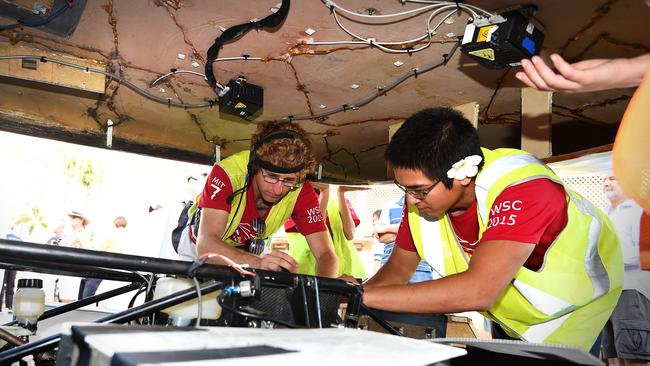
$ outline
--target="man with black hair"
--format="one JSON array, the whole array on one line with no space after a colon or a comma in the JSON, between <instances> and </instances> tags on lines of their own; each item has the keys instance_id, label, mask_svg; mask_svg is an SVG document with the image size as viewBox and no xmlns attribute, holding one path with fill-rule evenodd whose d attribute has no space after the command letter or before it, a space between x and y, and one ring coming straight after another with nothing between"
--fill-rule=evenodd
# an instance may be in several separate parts
<instances>
[{"instance_id":1,"label":"man with black hair","mask_svg":"<svg viewBox=\"0 0 650 366\"><path fill-rule=\"evenodd\" d=\"M264 253L266 239L281 227L290 216L299 226L317 262L317 275L330 277L337 276L338 262L319 208L318 197L310 183L305 179L307 174L315 169L316 163L304 130L294 123L286 121L261 123L251 139L251 149L234 154L214 165L196 205L189 210L189 223L182 232L178 250L181 259L193 260L207 256L211 257L210 261L220 264L227 264L225 257L235 262L257 268L276 271L285 270L293 272L297 269L297 263L289 254L282 252Z\"/></svg>"},{"instance_id":2,"label":"man with black hair","mask_svg":"<svg viewBox=\"0 0 650 366\"><path fill-rule=\"evenodd\" d=\"M607 216L569 188L545 165L528 153L513 149L488 150L480 147L477 131L461 114L449 108L425 109L410 117L397 131L388 145L385 156L394 173L396 183L405 193L404 218L399 229L394 250L388 262L365 285L364 301L369 307L391 311L422 313L447 313L479 310L494 322L496 337L570 345L589 350L598 345L596 341L621 292L623 267L617 236ZM406 284L422 258L433 267L434 280L412 284Z\"/></svg>"}]
</instances>

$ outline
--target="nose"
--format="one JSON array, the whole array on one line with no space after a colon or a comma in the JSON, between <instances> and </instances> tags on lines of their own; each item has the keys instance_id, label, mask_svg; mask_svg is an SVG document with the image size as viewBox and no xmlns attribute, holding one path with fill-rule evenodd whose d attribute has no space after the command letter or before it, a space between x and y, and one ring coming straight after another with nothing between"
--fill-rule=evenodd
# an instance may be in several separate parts
<instances>
[{"instance_id":1,"label":"nose","mask_svg":"<svg viewBox=\"0 0 650 366\"><path fill-rule=\"evenodd\" d=\"M279 195L281 194L283 189L283 185L282 181L278 181L277 183L273 184L272 185L272 190L274 194Z\"/></svg>"},{"instance_id":2,"label":"nose","mask_svg":"<svg viewBox=\"0 0 650 366\"><path fill-rule=\"evenodd\" d=\"M413 205L414 205L420 202L421 200L417 198L412 196L412 195L407 193L406 196L406 200L408 204Z\"/></svg>"}]
</instances>

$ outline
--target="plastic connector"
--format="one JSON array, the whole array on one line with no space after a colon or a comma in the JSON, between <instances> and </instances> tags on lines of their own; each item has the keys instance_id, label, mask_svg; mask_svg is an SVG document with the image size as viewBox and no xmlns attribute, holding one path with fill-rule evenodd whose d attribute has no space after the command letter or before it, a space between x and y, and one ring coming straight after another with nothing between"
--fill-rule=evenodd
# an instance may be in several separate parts
<instances>
[{"instance_id":1,"label":"plastic connector","mask_svg":"<svg viewBox=\"0 0 650 366\"><path fill-rule=\"evenodd\" d=\"M255 294L255 290L253 286L251 281L241 281L239 284L240 291L240 295L243 297L250 297L254 295Z\"/></svg>"},{"instance_id":2,"label":"plastic connector","mask_svg":"<svg viewBox=\"0 0 650 366\"><path fill-rule=\"evenodd\" d=\"M218 93L219 98L220 97L224 97L230 90L231 89L227 86L223 87Z\"/></svg>"}]
</instances>

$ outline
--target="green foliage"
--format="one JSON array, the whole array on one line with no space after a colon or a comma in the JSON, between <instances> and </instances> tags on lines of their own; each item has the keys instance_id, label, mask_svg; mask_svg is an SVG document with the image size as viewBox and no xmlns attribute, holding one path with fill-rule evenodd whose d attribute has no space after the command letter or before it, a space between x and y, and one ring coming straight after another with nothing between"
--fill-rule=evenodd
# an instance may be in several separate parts
<instances>
[{"instance_id":1,"label":"green foliage","mask_svg":"<svg viewBox=\"0 0 650 366\"><path fill-rule=\"evenodd\" d=\"M103 169L101 165L97 166L90 160L79 160L75 158L68 158L65 167L65 174L74 180L83 187L90 190L95 183L100 183L102 179L102 173Z\"/></svg>"},{"instance_id":2,"label":"green foliage","mask_svg":"<svg viewBox=\"0 0 650 366\"><path fill-rule=\"evenodd\" d=\"M37 227L41 227L46 230L48 227L46 220L43 214L40 210L39 207L34 204L32 204L29 209L25 212L20 213L14 221L14 226L20 227L23 226L26 228L29 235L33 234Z\"/></svg>"}]
</instances>

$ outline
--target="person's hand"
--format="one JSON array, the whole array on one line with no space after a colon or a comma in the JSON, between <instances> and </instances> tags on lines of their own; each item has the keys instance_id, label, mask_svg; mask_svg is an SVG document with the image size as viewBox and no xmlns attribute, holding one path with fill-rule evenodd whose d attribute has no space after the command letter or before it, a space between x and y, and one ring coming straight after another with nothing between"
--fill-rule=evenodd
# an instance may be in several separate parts
<instances>
[{"instance_id":1,"label":"person's hand","mask_svg":"<svg viewBox=\"0 0 650 366\"><path fill-rule=\"evenodd\" d=\"M558 54L552 54L550 57L557 71L553 71L539 56L533 56L531 60L521 60L523 71L517 72L515 76L525 84L536 89L546 91L575 92L582 92L634 86L640 82L647 64L647 56L642 56L630 59L594 59L581 61L571 64L567 62Z\"/></svg>"},{"instance_id":2,"label":"person's hand","mask_svg":"<svg viewBox=\"0 0 650 366\"><path fill-rule=\"evenodd\" d=\"M360 285L361 283L354 277L350 275L344 274L340 276L339 275L338 279L343 280L352 285ZM340 301L342 304L346 304L350 301L347 295L341 295Z\"/></svg>"},{"instance_id":3,"label":"person's hand","mask_svg":"<svg viewBox=\"0 0 650 366\"><path fill-rule=\"evenodd\" d=\"M299 264L288 254L284 252L278 251L273 251L261 257L259 268L264 270L279 271L285 269L290 272L295 272Z\"/></svg>"},{"instance_id":4,"label":"person's hand","mask_svg":"<svg viewBox=\"0 0 650 366\"><path fill-rule=\"evenodd\" d=\"M329 190L329 186L327 183L310 181L311 184L314 189L318 189L320 192L324 192Z\"/></svg>"},{"instance_id":5,"label":"person's hand","mask_svg":"<svg viewBox=\"0 0 650 366\"><path fill-rule=\"evenodd\" d=\"M337 278L347 282L354 285L358 285L360 284L355 277L354 277L350 275L344 274L340 276Z\"/></svg>"}]
</instances>

